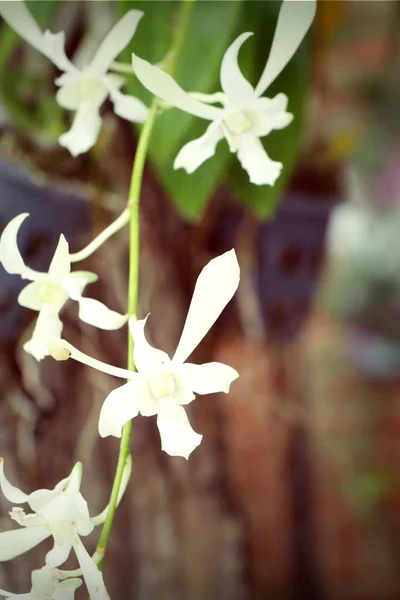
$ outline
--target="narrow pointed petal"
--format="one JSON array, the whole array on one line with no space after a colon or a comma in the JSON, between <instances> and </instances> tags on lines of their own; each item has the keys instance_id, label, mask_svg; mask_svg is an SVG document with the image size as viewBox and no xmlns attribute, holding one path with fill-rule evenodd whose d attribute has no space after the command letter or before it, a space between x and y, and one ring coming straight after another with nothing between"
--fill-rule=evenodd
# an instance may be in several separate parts
<instances>
[{"instance_id":1,"label":"narrow pointed petal","mask_svg":"<svg viewBox=\"0 0 400 600\"><path fill-rule=\"evenodd\" d=\"M229 99L230 105L238 105L250 99L254 98L255 94L252 86L243 75L239 67L238 60L238 54L242 45L253 33L247 32L242 34L230 45L223 58L221 66L221 71L220 76L222 89Z\"/></svg>"},{"instance_id":2,"label":"narrow pointed petal","mask_svg":"<svg viewBox=\"0 0 400 600\"><path fill-rule=\"evenodd\" d=\"M211 106L202 103L186 92L179 86L171 76L158 67L152 65L134 54L132 56L132 63L135 74L139 80L151 93L160 98L169 105L174 106L186 112L207 120L213 120L218 119L221 114L221 109Z\"/></svg>"},{"instance_id":3,"label":"narrow pointed petal","mask_svg":"<svg viewBox=\"0 0 400 600\"><path fill-rule=\"evenodd\" d=\"M22 213L10 221L5 228L0 239L0 261L6 271L10 274L15 274L20 275L23 277L26 270L26 266L18 248L17 239L19 228L28 215L28 213ZM3 3L0 4L12 4L20 2L11 2Z\"/></svg>"},{"instance_id":4,"label":"narrow pointed petal","mask_svg":"<svg viewBox=\"0 0 400 600\"><path fill-rule=\"evenodd\" d=\"M65 33L62 31L55 34L47 30L43 33L43 39L41 52L45 54L47 58L53 62L61 71L76 72L77 70L68 58L65 52ZM13 0L17 2L22 0Z\"/></svg>"},{"instance_id":5,"label":"narrow pointed petal","mask_svg":"<svg viewBox=\"0 0 400 600\"><path fill-rule=\"evenodd\" d=\"M99 301L89 298L81 298L79 301L79 318L84 322L101 329L108 330L115 330L121 328L128 320L128 315L124 315L112 310L111 310Z\"/></svg>"},{"instance_id":6,"label":"narrow pointed petal","mask_svg":"<svg viewBox=\"0 0 400 600\"><path fill-rule=\"evenodd\" d=\"M82 102L77 111L72 125L69 131L60 136L59 141L60 145L68 149L72 156L77 156L87 151L95 145L102 125L102 120L98 110L98 106L90 102Z\"/></svg>"},{"instance_id":7,"label":"narrow pointed petal","mask_svg":"<svg viewBox=\"0 0 400 600\"><path fill-rule=\"evenodd\" d=\"M87 503L84 499L81 493L78 493L74 499L74 508L75 520L77 527L77 531L79 535L86 536L90 534L93 530L94 526L91 520Z\"/></svg>"},{"instance_id":8,"label":"narrow pointed petal","mask_svg":"<svg viewBox=\"0 0 400 600\"><path fill-rule=\"evenodd\" d=\"M238 146L237 155L241 165L247 172L251 183L258 185L274 185L280 175L282 168L282 163L271 160L264 148L259 138L252 135L244 135L238 136ZM292 0L296 2L301 0Z\"/></svg>"},{"instance_id":9,"label":"narrow pointed petal","mask_svg":"<svg viewBox=\"0 0 400 600\"><path fill-rule=\"evenodd\" d=\"M146 121L149 111L147 106L142 101L135 97L124 94L117 89L114 89L109 93L114 106L114 110L115 114L122 118L135 123L143 123Z\"/></svg>"},{"instance_id":10,"label":"narrow pointed petal","mask_svg":"<svg viewBox=\"0 0 400 600\"><path fill-rule=\"evenodd\" d=\"M71 551L72 545L71 541L68 541L60 545L54 544L53 548L46 554L45 563L50 567L55 568L63 564L67 560L69 556Z\"/></svg>"},{"instance_id":11,"label":"narrow pointed petal","mask_svg":"<svg viewBox=\"0 0 400 600\"><path fill-rule=\"evenodd\" d=\"M127 422L138 415L139 411L139 403L138 399L142 390L142 379L137 375L137 378L112 391L105 400L102 406L99 419L99 433L101 437L106 437L110 435L117 437L121 437L123 425Z\"/></svg>"},{"instance_id":12,"label":"narrow pointed petal","mask_svg":"<svg viewBox=\"0 0 400 600\"><path fill-rule=\"evenodd\" d=\"M0 533L0 562L8 561L28 551L36 546L52 534L45 528L39 526L37 527L30 527L13 530Z\"/></svg>"},{"instance_id":13,"label":"narrow pointed petal","mask_svg":"<svg viewBox=\"0 0 400 600\"><path fill-rule=\"evenodd\" d=\"M24 350L33 356L39 361L49 355L51 346L55 341L60 340L63 327L63 324L58 315L58 312L53 310L52 306L44 305L40 310L33 333L32 337L28 342L24 344Z\"/></svg>"},{"instance_id":14,"label":"narrow pointed petal","mask_svg":"<svg viewBox=\"0 0 400 600\"><path fill-rule=\"evenodd\" d=\"M41 295L41 283L37 281L30 283L23 288L20 293L18 297L18 302L20 306L36 311L40 311L43 305L43 301Z\"/></svg>"},{"instance_id":15,"label":"narrow pointed petal","mask_svg":"<svg viewBox=\"0 0 400 600\"><path fill-rule=\"evenodd\" d=\"M220 392L228 393L232 382L240 376L236 370L229 366L218 362L211 362L200 365L186 363L180 366L179 373L188 388L194 392L200 394L208 394Z\"/></svg>"},{"instance_id":16,"label":"narrow pointed petal","mask_svg":"<svg viewBox=\"0 0 400 600\"><path fill-rule=\"evenodd\" d=\"M71 267L69 256L69 246L65 236L61 234L59 240L58 244L51 262L48 272L49 278L56 282L60 282L70 273ZM14 0L19 1L21 0Z\"/></svg>"},{"instance_id":17,"label":"narrow pointed petal","mask_svg":"<svg viewBox=\"0 0 400 600\"><path fill-rule=\"evenodd\" d=\"M70 474L67 479L67 484L66 488L69 494L74 494L79 492L81 484L83 467L81 462L76 462Z\"/></svg>"},{"instance_id":18,"label":"narrow pointed petal","mask_svg":"<svg viewBox=\"0 0 400 600\"><path fill-rule=\"evenodd\" d=\"M62 339L52 345L50 354L57 360L64 360L71 358L75 360L100 371L122 379L133 379L137 377L137 373L135 373L126 369L118 368L98 360L80 351L67 341Z\"/></svg>"},{"instance_id":19,"label":"narrow pointed petal","mask_svg":"<svg viewBox=\"0 0 400 600\"><path fill-rule=\"evenodd\" d=\"M100 45L93 59L88 68L91 75L99 76L106 73L111 64L128 44L135 33L138 24L144 13L137 10L129 10L111 30Z\"/></svg>"},{"instance_id":20,"label":"narrow pointed petal","mask_svg":"<svg viewBox=\"0 0 400 600\"><path fill-rule=\"evenodd\" d=\"M195 432L191 426L185 411L182 407L173 402L164 401L158 414L157 421L161 439L161 449L172 456L181 456L187 459L191 453L201 442L203 436Z\"/></svg>"},{"instance_id":21,"label":"narrow pointed petal","mask_svg":"<svg viewBox=\"0 0 400 600\"><path fill-rule=\"evenodd\" d=\"M215 322L236 291L239 284L240 270L235 251L231 250L212 260L204 267L197 280L184 327L177 349L173 358L173 363L183 363L197 346Z\"/></svg>"},{"instance_id":22,"label":"narrow pointed petal","mask_svg":"<svg viewBox=\"0 0 400 600\"><path fill-rule=\"evenodd\" d=\"M69 273L67 277L63 280L62 284L64 288L67 292L69 297L74 300L78 300L80 299L85 288L89 284L98 281L98 276L94 273L87 271L74 271L76 272Z\"/></svg>"},{"instance_id":23,"label":"narrow pointed petal","mask_svg":"<svg viewBox=\"0 0 400 600\"><path fill-rule=\"evenodd\" d=\"M43 33L34 19L27 7L26 2L14 0L16 1L4 1L0 2L0 15L4 20L16 33L40 52L43 52Z\"/></svg>"},{"instance_id":24,"label":"narrow pointed petal","mask_svg":"<svg viewBox=\"0 0 400 600\"><path fill-rule=\"evenodd\" d=\"M117 506L118 506L126 490L130 477L132 469L132 460L130 454L126 461L122 475L120 488L118 493ZM106 518L109 507L108 503L102 512L91 519L93 525L97 526L98 525L103 524Z\"/></svg>"},{"instance_id":25,"label":"narrow pointed petal","mask_svg":"<svg viewBox=\"0 0 400 600\"><path fill-rule=\"evenodd\" d=\"M134 318L130 318L129 323L130 330L134 343L134 361L136 369L139 373L144 374L151 373L171 363L170 359L168 355L161 350L155 348L148 343L144 333L144 329L148 316L144 320L137 320Z\"/></svg>"},{"instance_id":26,"label":"narrow pointed petal","mask_svg":"<svg viewBox=\"0 0 400 600\"><path fill-rule=\"evenodd\" d=\"M258 96L262 95L281 72L289 62L297 50L310 27L315 16L317 5L316 0L283 0L280 11L271 50L265 67L255 91Z\"/></svg>"},{"instance_id":27,"label":"narrow pointed petal","mask_svg":"<svg viewBox=\"0 0 400 600\"><path fill-rule=\"evenodd\" d=\"M4 495L11 503L16 504L26 503L28 499L28 495L23 492L18 488L12 485L8 480L5 475L4 470L4 460L0 457L0 484L1 490Z\"/></svg>"},{"instance_id":28,"label":"narrow pointed petal","mask_svg":"<svg viewBox=\"0 0 400 600\"><path fill-rule=\"evenodd\" d=\"M208 127L205 133L200 137L184 145L178 154L174 162L174 169L184 168L188 174L192 173L204 162L215 154L216 147L219 141L224 137L223 132L218 122L212 122Z\"/></svg>"},{"instance_id":29,"label":"narrow pointed petal","mask_svg":"<svg viewBox=\"0 0 400 600\"><path fill-rule=\"evenodd\" d=\"M86 550L79 537L76 535L73 545L79 564L82 570L82 574L91 599L92 600L109 600L110 598L108 594L104 583L102 574Z\"/></svg>"}]
</instances>

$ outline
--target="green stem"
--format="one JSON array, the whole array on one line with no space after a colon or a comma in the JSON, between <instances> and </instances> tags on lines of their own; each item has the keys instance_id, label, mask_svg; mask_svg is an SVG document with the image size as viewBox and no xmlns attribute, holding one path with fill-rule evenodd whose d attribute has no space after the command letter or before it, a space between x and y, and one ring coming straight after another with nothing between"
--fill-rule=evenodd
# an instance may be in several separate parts
<instances>
[{"instance_id":1,"label":"green stem","mask_svg":"<svg viewBox=\"0 0 400 600\"><path fill-rule=\"evenodd\" d=\"M160 105L157 99L153 99L148 118L140 133L133 168L129 194L128 205L130 220L130 247L129 256L130 260L129 273L128 302L128 314L132 316L136 315L138 300L139 268L139 204L143 174L150 138ZM96 550L97 554L101 557L98 565L101 570L114 518L125 465L129 455L129 451L132 422L128 421L123 428L117 466L109 503L109 507ZM170 73L174 70L177 58L182 48L189 24L194 2L194 0L182 0L179 24L165 70ZM131 335L128 335L128 358L127 362L129 370L135 370L133 351L133 340Z\"/></svg>"}]
</instances>

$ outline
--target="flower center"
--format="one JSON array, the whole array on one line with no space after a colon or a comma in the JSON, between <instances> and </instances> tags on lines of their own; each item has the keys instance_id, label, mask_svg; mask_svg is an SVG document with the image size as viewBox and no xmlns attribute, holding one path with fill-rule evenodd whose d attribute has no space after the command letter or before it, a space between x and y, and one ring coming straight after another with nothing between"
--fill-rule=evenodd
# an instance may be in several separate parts
<instances>
[{"instance_id":1,"label":"flower center","mask_svg":"<svg viewBox=\"0 0 400 600\"><path fill-rule=\"evenodd\" d=\"M251 127L251 124L243 112L237 110L229 113L224 117L224 121L227 127L231 133L237 135L247 130Z\"/></svg>"},{"instance_id":2,"label":"flower center","mask_svg":"<svg viewBox=\"0 0 400 600\"><path fill-rule=\"evenodd\" d=\"M151 393L153 397L158 398L156 399L171 396L174 394L176 386L175 380L172 374L168 372L164 372L151 376L148 381L149 388Z\"/></svg>"},{"instance_id":3,"label":"flower center","mask_svg":"<svg viewBox=\"0 0 400 600\"><path fill-rule=\"evenodd\" d=\"M39 291L39 295L40 299L43 303L53 304L57 304L62 303L65 301L66 292L62 287L57 284L50 282L46 282L41 284Z\"/></svg>"}]
</instances>

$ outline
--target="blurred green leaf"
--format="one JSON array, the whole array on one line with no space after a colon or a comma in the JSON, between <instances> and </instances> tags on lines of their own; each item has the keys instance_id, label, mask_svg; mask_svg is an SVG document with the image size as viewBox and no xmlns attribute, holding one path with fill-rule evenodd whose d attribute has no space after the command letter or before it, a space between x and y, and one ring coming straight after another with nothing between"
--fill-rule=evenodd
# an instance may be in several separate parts
<instances>
[{"instance_id":1,"label":"blurred green leaf","mask_svg":"<svg viewBox=\"0 0 400 600\"><path fill-rule=\"evenodd\" d=\"M263 144L271 159L282 162L283 168L277 183L273 186L258 186L250 183L247 173L241 167L238 161L233 162L229 176L230 186L238 201L246 206L260 219L264 219L273 215L290 176L296 163L300 147L304 126L304 108L308 84L308 44L306 40L282 73L270 87L265 94L272 98L279 92L287 93L289 100L288 111L294 114L294 120L288 127L282 130L273 132L262 140ZM252 83L256 84L262 72L267 60L280 6L280 2L271 1L267 2L251 2L251 7L246 14L246 24L243 22L242 31L254 31L255 35L246 42L240 56L240 64L244 73Z\"/></svg>"},{"instance_id":2,"label":"blurred green leaf","mask_svg":"<svg viewBox=\"0 0 400 600\"><path fill-rule=\"evenodd\" d=\"M206 203L215 187L223 177L231 158L225 145L221 144L212 160L207 161L194 173L189 175L183 170L173 171L173 162L178 152L185 143L202 135L209 123L175 109L170 109L159 117L153 131L149 152L161 182L180 212L188 219L193 220L200 218L204 210ZM196 2L189 30L174 76L184 90L208 93L219 91L219 72L223 54L235 36L243 4L239 1ZM132 7L146 12L139 26L125 59L128 60L132 51L153 63L159 63L166 55L171 45L174 28L177 24L180 2L168 0L164 2L120 2L124 13ZM130 78L128 85L129 92L149 103L150 97L137 80Z\"/></svg>"}]
</instances>

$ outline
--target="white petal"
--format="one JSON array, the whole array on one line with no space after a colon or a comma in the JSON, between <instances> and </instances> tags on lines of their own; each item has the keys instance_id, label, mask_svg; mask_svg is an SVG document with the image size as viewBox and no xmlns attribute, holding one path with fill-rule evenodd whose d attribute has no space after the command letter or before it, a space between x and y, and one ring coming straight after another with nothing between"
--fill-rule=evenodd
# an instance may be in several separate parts
<instances>
[{"instance_id":1,"label":"white petal","mask_svg":"<svg viewBox=\"0 0 400 600\"><path fill-rule=\"evenodd\" d=\"M126 95L122 93L117 89L114 89L109 93L114 106L114 113L124 119L137 123L143 123L146 121L149 111L147 106L140 100L132 96Z\"/></svg>"},{"instance_id":2,"label":"white petal","mask_svg":"<svg viewBox=\"0 0 400 600\"><path fill-rule=\"evenodd\" d=\"M39 527L28 527L0 533L0 562L8 561L28 551L39 544L45 539L50 536L50 532L46 528L38 526Z\"/></svg>"},{"instance_id":3,"label":"white petal","mask_svg":"<svg viewBox=\"0 0 400 600\"><path fill-rule=\"evenodd\" d=\"M104 330L115 330L120 328L128 321L128 316L109 309L104 304L97 300L89 298L81 298L79 301L79 318L84 322Z\"/></svg>"},{"instance_id":4,"label":"white petal","mask_svg":"<svg viewBox=\"0 0 400 600\"><path fill-rule=\"evenodd\" d=\"M26 266L18 248L17 239L18 232L21 225L28 215L28 213L23 213L14 218L8 223L3 232L0 239L0 260L5 270L10 274L17 274L23 277L26 270ZM13 4L13 2L3 2L0 4Z\"/></svg>"},{"instance_id":5,"label":"white petal","mask_svg":"<svg viewBox=\"0 0 400 600\"><path fill-rule=\"evenodd\" d=\"M118 495L117 506L119 505L122 498L126 490L130 477L132 469L132 460L129 454L124 467L124 468L121 480L121 483ZM102 512L91 519L92 524L96 526L101 524L105 521L109 507L108 503Z\"/></svg>"},{"instance_id":6,"label":"white petal","mask_svg":"<svg viewBox=\"0 0 400 600\"><path fill-rule=\"evenodd\" d=\"M87 503L84 499L81 493L78 493L73 500L74 517L77 527L77 531L79 535L86 536L90 534L93 530L94 526L91 520Z\"/></svg>"},{"instance_id":7,"label":"white petal","mask_svg":"<svg viewBox=\"0 0 400 600\"><path fill-rule=\"evenodd\" d=\"M146 324L148 316L142 320L136 320L136 318L129 318L129 327L134 343L134 362L137 371L142 374L149 374L163 368L171 363L169 356L163 351L155 348L148 343L144 333L144 328Z\"/></svg>"},{"instance_id":8,"label":"white petal","mask_svg":"<svg viewBox=\"0 0 400 600\"><path fill-rule=\"evenodd\" d=\"M43 35L42 49L40 50L62 71L76 71L74 66L67 57L65 51L65 32L51 33L50 31L46 30Z\"/></svg>"},{"instance_id":9,"label":"white petal","mask_svg":"<svg viewBox=\"0 0 400 600\"><path fill-rule=\"evenodd\" d=\"M271 160L258 137L251 135L243 134L237 137L238 148L237 155L242 167L247 171L251 183L258 185L274 185L280 175L282 168L282 163ZM292 0L296 2L301 0Z\"/></svg>"},{"instance_id":10,"label":"white petal","mask_svg":"<svg viewBox=\"0 0 400 600\"><path fill-rule=\"evenodd\" d=\"M42 284L37 281L30 283L23 288L20 293L18 297L18 302L20 306L36 311L40 311L41 307L42 309L43 301L41 295Z\"/></svg>"},{"instance_id":11,"label":"white petal","mask_svg":"<svg viewBox=\"0 0 400 600\"><path fill-rule=\"evenodd\" d=\"M62 285L67 292L70 298L74 300L79 300L86 286L91 283L98 281L98 276L94 273L87 271L74 271L76 272L69 273L67 277L63 280Z\"/></svg>"},{"instance_id":12,"label":"white petal","mask_svg":"<svg viewBox=\"0 0 400 600\"><path fill-rule=\"evenodd\" d=\"M69 556L72 546L71 540L70 540L60 545L54 544L53 548L46 554L45 560L47 565L53 568L55 568L61 565L66 561Z\"/></svg>"},{"instance_id":13,"label":"white petal","mask_svg":"<svg viewBox=\"0 0 400 600\"><path fill-rule=\"evenodd\" d=\"M22 594L13 594L10 592L5 591L0 589L0 595L2 596L6 596L8 600L32 600L32 597L30 593Z\"/></svg>"},{"instance_id":14,"label":"white petal","mask_svg":"<svg viewBox=\"0 0 400 600\"><path fill-rule=\"evenodd\" d=\"M151 93L160 98L169 105L174 106L184 111L204 119L209 120L218 119L221 113L221 109L204 104L183 90L175 81L171 76L158 67L152 65L134 54L132 56L132 63L134 71L140 81Z\"/></svg>"},{"instance_id":15,"label":"white petal","mask_svg":"<svg viewBox=\"0 0 400 600\"><path fill-rule=\"evenodd\" d=\"M82 102L77 111L72 126L68 132L60 136L59 141L60 145L68 149L73 156L77 156L89 150L96 142L102 124L102 120L97 107L91 102Z\"/></svg>"},{"instance_id":16,"label":"white petal","mask_svg":"<svg viewBox=\"0 0 400 600\"><path fill-rule=\"evenodd\" d=\"M212 326L233 296L238 286L240 277L240 271L235 251L231 250L213 259L204 267L197 280L189 309L183 330L177 349L172 362L183 363L196 347Z\"/></svg>"},{"instance_id":17,"label":"white petal","mask_svg":"<svg viewBox=\"0 0 400 600\"><path fill-rule=\"evenodd\" d=\"M317 6L316 0L283 0L280 11L273 41L268 60L255 91L260 97L281 72L288 63L295 53L311 25L315 15Z\"/></svg>"},{"instance_id":18,"label":"white petal","mask_svg":"<svg viewBox=\"0 0 400 600\"><path fill-rule=\"evenodd\" d=\"M239 375L236 370L227 365L217 362L212 362L199 365L187 363L180 366L179 373L188 388L194 392L200 394L207 394L221 392L228 393L232 382L237 379Z\"/></svg>"},{"instance_id":19,"label":"white petal","mask_svg":"<svg viewBox=\"0 0 400 600\"><path fill-rule=\"evenodd\" d=\"M76 589L82 585L82 581L77 578L72 578L61 582L57 585L56 589L53 593L52 600L74 600L75 594Z\"/></svg>"},{"instance_id":20,"label":"white petal","mask_svg":"<svg viewBox=\"0 0 400 600\"><path fill-rule=\"evenodd\" d=\"M78 536L76 536L73 545L80 566L82 570L82 574L91 599L92 600L109 600L109 596L105 587L102 574L98 569L96 565L86 550Z\"/></svg>"},{"instance_id":21,"label":"white petal","mask_svg":"<svg viewBox=\"0 0 400 600\"><path fill-rule=\"evenodd\" d=\"M223 132L218 122L212 122L208 127L205 133L200 137L184 145L178 154L174 162L174 169L184 168L189 174L194 172L202 163L215 154L216 147L219 141L224 137Z\"/></svg>"},{"instance_id":22,"label":"white petal","mask_svg":"<svg viewBox=\"0 0 400 600\"><path fill-rule=\"evenodd\" d=\"M135 33L138 24L144 13L137 10L129 10L111 30L100 45L93 59L88 67L91 75L100 75L105 74L113 61L117 58L120 53L128 44Z\"/></svg>"},{"instance_id":23,"label":"white petal","mask_svg":"<svg viewBox=\"0 0 400 600\"><path fill-rule=\"evenodd\" d=\"M252 86L243 75L240 70L238 62L238 53L242 45L254 33L247 32L242 34L230 45L223 58L221 66L221 71L220 75L221 81L221 86L226 95L228 96L230 105L236 105L241 104L247 100L254 98L255 94Z\"/></svg>"},{"instance_id":24,"label":"white petal","mask_svg":"<svg viewBox=\"0 0 400 600\"><path fill-rule=\"evenodd\" d=\"M53 310L52 305L44 305L41 309L38 315L32 337L28 342L24 344L24 350L34 356L39 361L49 355L49 350L52 343L60 339L63 327L63 324L59 317L57 312Z\"/></svg>"},{"instance_id":25,"label":"white petal","mask_svg":"<svg viewBox=\"0 0 400 600\"><path fill-rule=\"evenodd\" d=\"M263 137L269 134L271 131L283 129L291 123L293 119L293 114L286 112L288 102L288 98L285 94L281 93L276 95L273 99L265 98L257 99L253 110L248 111L250 119L253 133L258 137Z\"/></svg>"},{"instance_id":26,"label":"white petal","mask_svg":"<svg viewBox=\"0 0 400 600\"><path fill-rule=\"evenodd\" d=\"M110 435L117 437L121 437L123 425L131 419L138 415L139 411L139 404L138 400L141 393L143 383L140 377L136 373L137 377L135 379L112 391L105 400L102 406L99 419L99 433L101 437L106 437Z\"/></svg>"},{"instance_id":27,"label":"white petal","mask_svg":"<svg viewBox=\"0 0 400 600\"><path fill-rule=\"evenodd\" d=\"M26 2L14 0L16 1L0 1L0 15L8 24L20 36L38 50L38 51L43 52L43 33L34 19L27 7Z\"/></svg>"},{"instance_id":28,"label":"white petal","mask_svg":"<svg viewBox=\"0 0 400 600\"><path fill-rule=\"evenodd\" d=\"M4 460L0 457L0 484L1 490L4 495L11 503L16 504L26 503L28 499L28 495L23 492L19 489L11 484L7 479L4 473Z\"/></svg>"},{"instance_id":29,"label":"white petal","mask_svg":"<svg viewBox=\"0 0 400 600\"><path fill-rule=\"evenodd\" d=\"M32 581L32 590L34 594L37 598L43 597L44 598L52 598L53 592L57 584L57 579L56 579L54 570L52 568L45 566L40 569L32 571L31 577Z\"/></svg>"},{"instance_id":30,"label":"white petal","mask_svg":"<svg viewBox=\"0 0 400 600\"><path fill-rule=\"evenodd\" d=\"M136 378L137 374L131 371L113 366L93 358L80 351L67 341L63 339L56 343L55 343L51 349L51 354L56 360L60 360L59 355L66 355L65 358L71 358L100 371L123 379L131 379ZM54 356L55 352L58 356ZM64 361L64 358L60 359Z\"/></svg>"},{"instance_id":31,"label":"white petal","mask_svg":"<svg viewBox=\"0 0 400 600\"><path fill-rule=\"evenodd\" d=\"M52 259L48 272L49 278L56 282L60 282L70 273L71 267L69 256L69 246L67 241L65 237L61 233L58 244ZM13 0L16 1L21 1L19 0Z\"/></svg>"},{"instance_id":32,"label":"white petal","mask_svg":"<svg viewBox=\"0 0 400 600\"><path fill-rule=\"evenodd\" d=\"M193 430L183 407L178 405L174 402L164 401L157 417L157 423L160 433L162 450L173 456L181 456L187 459L191 453L201 442L203 436L197 433Z\"/></svg>"}]
</instances>

